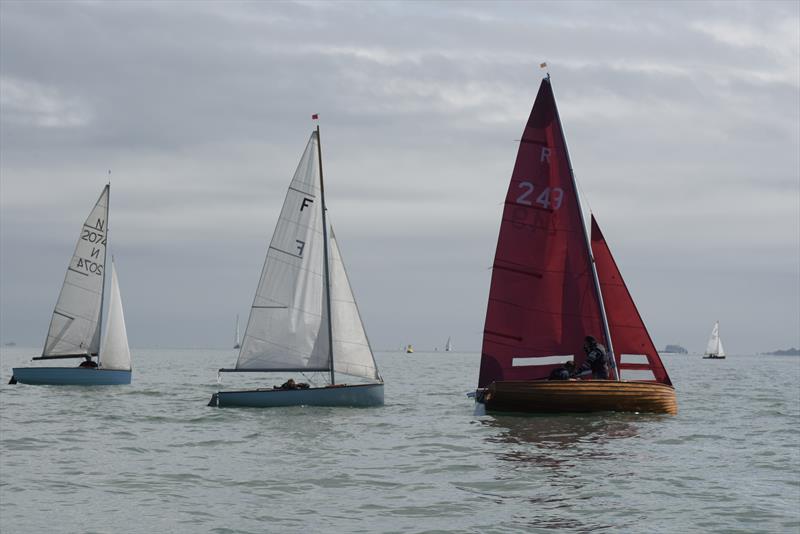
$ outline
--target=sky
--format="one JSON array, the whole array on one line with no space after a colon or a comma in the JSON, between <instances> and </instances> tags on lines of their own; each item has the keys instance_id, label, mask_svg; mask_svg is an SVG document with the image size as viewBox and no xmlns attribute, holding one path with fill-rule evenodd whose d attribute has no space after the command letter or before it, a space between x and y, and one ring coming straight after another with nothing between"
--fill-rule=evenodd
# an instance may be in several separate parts
<instances>
[{"instance_id":1,"label":"sky","mask_svg":"<svg viewBox=\"0 0 800 534\"><path fill-rule=\"evenodd\" d=\"M0 342L40 348L81 225L111 173L110 252L115 255L132 347L231 347L236 313L244 326L268 245L287 187L313 127L311 113L320 113L328 208L370 340L375 349L397 349L406 342L430 351L452 337L457 350L479 351L500 215L521 135L547 62L585 208L595 214L657 347L675 343L700 353L717 319L729 354L749 354L800 345L800 2L678 2L18 2L0 1Z\"/></svg>"}]
</instances>

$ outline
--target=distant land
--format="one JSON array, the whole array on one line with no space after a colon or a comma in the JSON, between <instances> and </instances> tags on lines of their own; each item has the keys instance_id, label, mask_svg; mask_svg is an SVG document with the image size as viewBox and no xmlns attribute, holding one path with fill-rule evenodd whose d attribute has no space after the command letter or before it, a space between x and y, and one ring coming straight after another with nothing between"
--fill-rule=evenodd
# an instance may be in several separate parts
<instances>
[{"instance_id":1,"label":"distant land","mask_svg":"<svg viewBox=\"0 0 800 534\"><path fill-rule=\"evenodd\" d=\"M764 354L770 355L793 356L800 356L800 349L792 347L792 348L770 352Z\"/></svg>"},{"instance_id":2,"label":"distant land","mask_svg":"<svg viewBox=\"0 0 800 534\"><path fill-rule=\"evenodd\" d=\"M688 350L679 345L673 344L669 344L665 346L663 353L669 353L688 354Z\"/></svg>"}]
</instances>

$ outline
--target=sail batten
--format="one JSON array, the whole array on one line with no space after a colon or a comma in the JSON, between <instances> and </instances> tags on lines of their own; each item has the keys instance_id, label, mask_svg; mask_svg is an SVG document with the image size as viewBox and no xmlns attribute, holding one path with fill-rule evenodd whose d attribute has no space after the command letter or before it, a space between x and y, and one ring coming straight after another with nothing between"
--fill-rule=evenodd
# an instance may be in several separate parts
<instances>
[{"instance_id":1,"label":"sail batten","mask_svg":"<svg viewBox=\"0 0 800 534\"><path fill-rule=\"evenodd\" d=\"M52 315L42 355L44 357L77 354L93 355L99 353L103 290L105 279L105 256L107 233L109 186L106 185L89 215L81 226L77 243L71 260L67 268L64 281Z\"/></svg>"}]
</instances>

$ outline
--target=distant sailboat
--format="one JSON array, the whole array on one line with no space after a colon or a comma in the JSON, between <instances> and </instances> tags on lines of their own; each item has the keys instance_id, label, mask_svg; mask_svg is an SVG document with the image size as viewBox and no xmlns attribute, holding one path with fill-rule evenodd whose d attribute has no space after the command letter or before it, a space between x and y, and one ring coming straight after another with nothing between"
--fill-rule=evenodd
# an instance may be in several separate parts
<instances>
[{"instance_id":1,"label":"distant sailboat","mask_svg":"<svg viewBox=\"0 0 800 534\"><path fill-rule=\"evenodd\" d=\"M409 354L414 353L414 349L412 345L410 344L408 344L405 349L405 352Z\"/></svg>"},{"instance_id":2,"label":"distant sailboat","mask_svg":"<svg viewBox=\"0 0 800 534\"><path fill-rule=\"evenodd\" d=\"M453 351L453 346L451 341L451 337L448 337L445 347L445 351L448 352Z\"/></svg>"},{"instance_id":3,"label":"distant sailboat","mask_svg":"<svg viewBox=\"0 0 800 534\"><path fill-rule=\"evenodd\" d=\"M541 83L531 114L524 130L506 198L494 262L485 323L478 387L475 397L490 411L557 412L621 411L677 413L675 391L594 217L590 242L550 81L549 74ZM585 336L593 336L608 347L611 380L547 380L552 372L572 360L579 368L586 358L583 348ZM620 371L647 372L651 380L621 380ZM622 359L631 355L639 357L637 363Z\"/></svg>"},{"instance_id":4,"label":"distant sailboat","mask_svg":"<svg viewBox=\"0 0 800 534\"><path fill-rule=\"evenodd\" d=\"M726 357L719 333L719 321L716 321L712 329L712 330L703 359L725 359Z\"/></svg>"},{"instance_id":5,"label":"distant sailboat","mask_svg":"<svg viewBox=\"0 0 800 534\"><path fill-rule=\"evenodd\" d=\"M308 405L331 406L376 406L384 403L384 386L375 361L347 275L336 236L327 221L319 130L318 126L310 138L288 190L268 251L242 342L235 369L220 369L220 373L239 372L288 373L324 373L329 375L329 384L322 387L290 388L288 380L285 388L262 389L243 391L221 391L213 395L209 405L265 407ZM359 383L343 384L335 379L343 374L355 378Z\"/></svg>"},{"instance_id":6,"label":"distant sailboat","mask_svg":"<svg viewBox=\"0 0 800 534\"><path fill-rule=\"evenodd\" d=\"M81 367L26 367L14 368L11 383L54 385L106 385L129 384L131 380L131 360L116 270L112 259L111 293L105 333L101 349L101 337L105 291L106 255L108 236L108 212L110 185L106 185L94 207L81 228L78 241L53 313L42 355L32 360L43 360L81 358L85 359Z\"/></svg>"},{"instance_id":7,"label":"distant sailboat","mask_svg":"<svg viewBox=\"0 0 800 534\"><path fill-rule=\"evenodd\" d=\"M239 316L237 313L236 317L235 338L235 340L233 348L238 350L241 346L240 339L239 320Z\"/></svg>"}]
</instances>

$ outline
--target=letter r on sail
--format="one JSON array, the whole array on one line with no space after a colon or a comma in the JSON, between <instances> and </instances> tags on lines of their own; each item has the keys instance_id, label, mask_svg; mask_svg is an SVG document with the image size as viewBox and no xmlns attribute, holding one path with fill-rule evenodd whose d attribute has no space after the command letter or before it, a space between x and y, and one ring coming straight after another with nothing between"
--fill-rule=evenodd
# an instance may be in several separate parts
<instances>
[{"instance_id":1,"label":"letter r on sail","mask_svg":"<svg viewBox=\"0 0 800 534\"><path fill-rule=\"evenodd\" d=\"M550 149L546 147L542 147L541 151L540 162L540 163L545 162L549 164L549 159L551 151Z\"/></svg>"}]
</instances>

